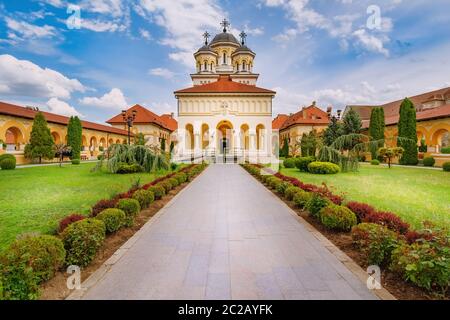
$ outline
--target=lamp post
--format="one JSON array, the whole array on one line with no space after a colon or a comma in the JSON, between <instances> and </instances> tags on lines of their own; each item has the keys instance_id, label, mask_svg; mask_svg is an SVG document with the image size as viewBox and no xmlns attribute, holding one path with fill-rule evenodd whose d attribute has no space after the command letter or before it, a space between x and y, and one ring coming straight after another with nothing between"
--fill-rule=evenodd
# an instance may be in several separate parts
<instances>
[{"instance_id":1,"label":"lamp post","mask_svg":"<svg viewBox=\"0 0 450 320\"><path fill-rule=\"evenodd\" d=\"M131 128L136 117L137 111L135 110L133 110L131 114L127 115L127 111L123 109L122 114L123 119L127 126L128 130L128 145L130 145L131 129Z\"/></svg>"}]
</instances>

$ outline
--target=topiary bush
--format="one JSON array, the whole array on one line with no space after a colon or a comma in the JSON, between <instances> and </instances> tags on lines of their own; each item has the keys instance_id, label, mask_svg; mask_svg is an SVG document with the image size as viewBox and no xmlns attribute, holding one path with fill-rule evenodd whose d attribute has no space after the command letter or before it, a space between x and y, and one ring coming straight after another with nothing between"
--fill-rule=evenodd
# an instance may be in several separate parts
<instances>
[{"instance_id":1,"label":"topiary bush","mask_svg":"<svg viewBox=\"0 0 450 320\"><path fill-rule=\"evenodd\" d=\"M411 244L403 243L392 251L390 269L402 276L406 280L428 290L434 290L439 291L444 297L449 287L450 279L450 238L448 233L435 234L433 241L425 241L415 242Z\"/></svg>"},{"instance_id":2,"label":"topiary bush","mask_svg":"<svg viewBox=\"0 0 450 320\"><path fill-rule=\"evenodd\" d=\"M267 180L267 184L268 184L270 188L276 190L280 184L284 183L283 182L282 180L277 178L273 176L271 178Z\"/></svg>"},{"instance_id":3,"label":"topiary bush","mask_svg":"<svg viewBox=\"0 0 450 320\"><path fill-rule=\"evenodd\" d=\"M320 211L331 203L329 200L315 193L314 192L310 200L306 203L305 208L305 209L309 211L310 215L316 218L319 218Z\"/></svg>"},{"instance_id":4,"label":"topiary bush","mask_svg":"<svg viewBox=\"0 0 450 320\"><path fill-rule=\"evenodd\" d=\"M283 182L283 181L279 184L278 184L276 189L277 193L283 196L284 196L286 189L290 187L291 185L291 184L287 182Z\"/></svg>"},{"instance_id":5,"label":"topiary bush","mask_svg":"<svg viewBox=\"0 0 450 320\"><path fill-rule=\"evenodd\" d=\"M372 160L371 160L370 164L376 166L380 165L380 161L376 159Z\"/></svg>"},{"instance_id":6,"label":"topiary bush","mask_svg":"<svg viewBox=\"0 0 450 320\"><path fill-rule=\"evenodd\" d=\"M117 205L118 200L116 199L104 199L99 201L91 208L91 212L90 216L92 217L96 217L98 214L106 209L111 208L115 208Z\"/></svg>"},{"instance_id":7,"label":"topiary bush","mask_svg":"<svg viewBox=\"0 0 450 320\"><path fill-rule=\"evenodd\" d=\"M162 198L166 193L164 187L158 184L157 185L149 187L148 190L152 192L154 194L155 200L158 200Z\"/></svg>"},{"instance_id":8,"label":"topiary bush","mask_svg":"<svg viewBox=\"0 0 450 320\"><path fill-rule=\"evenodd\" d=\"M335 174L339 173L340 169L339 166L333 163L327 162L311 162L308 166L308 171L313 174Z\"/></svg>"},{"instance_id":9,"label":"topiary bush","mask_svg":"<svg viewBox=\"0 0 450 320\"><path fill-rule=\"evenodd\" d=\"M363 221L367 215L372 213L376 211L375 208L369 205L364 203L354 202L348 202L346 205L347 209L348 208L356 214L359 223Z\"/></svg>"},{"instance_id":10,"label":"topiary bush","mask_svg":"<svg viewBox=\"0 0 450 320\"><path fill-rule=\"evenodd\" d=\"M144 172L144 169L141 165L137 164L133 164L121 163L120 165L119 163L116 173L121 174L126 174L135 173Z\"/></svg>"},{"instance_id":11,"label":"topiary bush","mask_svg":"<svg viewBox=\"0 0 450 320\"><path fill-rule=\"evenodd\" d=\"M135 217L139 214L140 210L140 205L138 201L134 199L120 199L117 205L117 208L121 210L125 213L125 218L124 225L128 227L130 227L134 225Z\"/></svg>"},{"instance_id":12,"label":"topiary bush","mask_svg":"<svg viewBox=\"0 0 450 320\"><path fill-rule=\"evenodd\" d=\"M309 200L310 201L312 197L311 193L299 189L296 193L293 198L293 201L298 208L302 209L306 208L305 207Z\"/></svg>"},{"instance_id":13,"label":"topiary bush","mask_svg":"<svg viewBox=\"0 0 450 320\"><path fill-rule=\"evenodd\" d=\"M126 216L124 211L120 209L114 208L109 208L111 209L106 209L97 215L96 218L104 222L105 226L106 233L113 233L117 231L125 224Z\"/></svg>"},{"instance_id":14,"label":"topiary bush","mask_svg":"<svg viewBox=\"0 0 450 320\"><path fill-rule=\"evenodd\" d=\"M283 161L283 166L286 168L295 168L296 166L296 159L294 158L288 158Z\"/></svg>"},{"instance_id":15,"label":"topiary bush","mask_svg":"<svg viewBox=\"0 0 450 320\"><path fill-rule=\"evenodd\" d=\"M14 264L8 264L5 259L5 257L0 256L0 300L34 300L39 298L39 286L38 281L31 268L27 265L26 261Z\"/></svg>"},{"instance_id":16,"label":"topiary bush","mask_svg":"<svg viewBox=\"0 0 450 320\"><path fill-rule=\"evenodd\" d=\"M409 224L403 221L401 218L390 212L380 212L374 211L366 215L361 221L369 223L374 223L385 226L389 229L402 234L406 234L409 230Z\"/></svg>"},{"instance_id":17,"label":"topiary bush","mask_svg":"<svg viewBox=\"0 0 450 320\"><path fill-rule=\"evenodd\" d=\"M17 285L13 283L8 283L6 287L15 288L19 291L17 293L13 288L13 295L28 295L36 291L32 282L25 286L24 281L14 278L19 274L31 272L29 280L33 278L36 284L46 281L52 278L55 274L64 264L66 253L62 241L56 237L49 235L40 235L38 236L28 236L13 242L10 246L2 255L0 259L0 264L5 266L12 274L4 274L4 282L15 281L22 282ZM23 270L24 267L30 270Z\"/></svg>"},{"instance_id":18,"label":"topiary bush","mask_svg":"<svg viewBox=\"0 0 450 320\"><path fill-rule=\"evenodd\" d=\"M61 235L67 255L66 258L66 265L76 265L82 267L87 266L94 258L98 250L101 246L105 238L105 226L104 222L98 219L92 219L91 218L78 221L73 223L68 226Z\"/></svg>"},{"instance_id":19,"label":"topiary bush","mask_svg":"<svg viewBox=\"0 0 450 320\"><path fill-rule=\"evenodd\" d=\"M441 148L441 153L444 154L450 154L450 147L445 147Z\"/></svg>"},{"instance_id":20,"label":"topiary bush","mask_svg":"<svg viewBox=\"0 0 450 320\"><path fill-rule=\"evenodd\" d=\"M14 170L16 167L16 159L14 155L10 154L2 154L4 155L0 155L0 168L3 170Z\"/></svg>"},{"instance_id":21,"label":"topiary bush","mask_svg":"<svg viewBox=\"0 0 450 320\"><path fill-rule=\"evenodd\" d=\"M168 180L172 186L172 188L174 188L178 186L179 185L179 181L175 178L172 178L168 179Z\"/></svg>"},{"instance_id":22,"label":"topiary bush","mask_svg":"<svg viewBox=\"0 0 450 320\"><path fill-rule=\"evenodd\" d=\"M58 230L59 233L61 233L72 223L82 220L86 218L87 217L79 214L72 214L68 216L67 216L60 220Z\"/></svg>"},{"instance_id":23,"label":"topiary bush","mask_svg":"<svg viewBox=\"0 0 450 320\"><path fill-rule=\"evenodd\" d=\"M427 167L432 167L434 166L436 161L435 160L433 157L425 157L423 160L423 165Z\"/></svg>"},{"instance_id":24,"label":"topiary bush","mask_svg":"<svg viewBox=\"0 0 450 320\"><path fill-rule=\"evenodd\" d=\"M304 172L308 172L308 165L316 160L315 157L299 157L301 158L296 158L295 163L295 165L300 171Z\"/></svg>"},{"instance_id":25,"label":"topiary bush","mask_svg":"<svg viewBox=\"0 0 450 320\"><path fill-rule=\"evenodd\" d=\"M177 179L179 184L185 183L187 179L187 178L186 174L182 172L178 173L173 177Z\"/></svg>"},{"instance_id":26,"label":"topiary bush","mask_svg":"<svg viewBox=\"0 0 450 320\"><path fill-rule=\"evenodd\" d=\"M294 186L289 186L285 191L285 197L288 201L292 201L296 193L300 192L298 191L303 191L299 188Z\"/></svg>"},{"instance_id":27,"label":"topiary bush","mask_svg":"<svg viewBox=\"0 0 450 320\"><path fill-rule=\"evenodd\" d=\"M148 208L150 204L154 201L154 195L151 191L142 189L138 190L134 193L132 198L138 201L140 205L141 209L143 209Z\"/></svg>"},{"instance_id":28,"label":"topiary bush","mask_svg":"<svg viewBox=\"0 0 450 320\"><path fill-rule=\"evenodd\" d=\"M165 193L167 194L172 190L172 186L170 182L166 180L162 181L158 184L161 186L165 189Z\"/></svg>"},{"instance_id":29,"label":"topiary bush","mask_svg":"<svg viewBox=\"0 0 450 320\"><path fill-rule=\"evenodd\" d=\"M351 232L353 244L359 249L360 249L364 256L368 265L377 265L381 266L389 263L392 251L398 246L398 237L396 233L381 225L370 223L362 223L352 228L352 232Z\"/></svg>"},{"instance_id":30,"label":"topiary bush","mask_svg":"<svg viewBox=\"0 0 450 320\"><path fill-rule=\"evenodd\" d=\"M447 172L450 172L450 162L445 162L443 165L443 170Z\"/></svg>"},{"instance_id":31,"label":"topiary bush","mask_svg":"<svg viewBox=\"0 0 450 320\"><path fill-rule=\"evenodd\" d=\"M319 213L320 221L327 229L339 231L350 231L357 223L357 219L355 214L349 209L347 207L331 204L321 209Z\"/></svg>"},{"instance_id":32,"label":"topiary bush","mask_svg":"<svg viewBox=\"0 0 450 320\"><path fill-rule=\"evenodd\" d=\"M79 165L80 163L80 159L72 159L71 161L72 165Z\"/></svg>"}]
</instances>

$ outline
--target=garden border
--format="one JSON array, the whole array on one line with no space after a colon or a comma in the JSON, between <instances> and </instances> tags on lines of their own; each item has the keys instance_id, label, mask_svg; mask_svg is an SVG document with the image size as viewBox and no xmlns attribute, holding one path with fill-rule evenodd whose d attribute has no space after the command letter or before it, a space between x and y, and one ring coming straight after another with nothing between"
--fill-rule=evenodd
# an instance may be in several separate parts
<instances>
[{"instance_id":1,"label":"garden border","mask_svg":"<svg viewBox=\"0 0 450 320\"><path fill-rule=\"evenodd\" d=\"M158 220L179 196L189 188L195 180L201 176L210 167L208 166L181 190L162 208L153 216L131 237L123 244L95 271L86 279L82 283L80 289L76 289L63 300L81 300L86 293L105 276L112 266L116 264L143 234L146 231L152 226L154 222Z\"/></svg>"}]
</instances>

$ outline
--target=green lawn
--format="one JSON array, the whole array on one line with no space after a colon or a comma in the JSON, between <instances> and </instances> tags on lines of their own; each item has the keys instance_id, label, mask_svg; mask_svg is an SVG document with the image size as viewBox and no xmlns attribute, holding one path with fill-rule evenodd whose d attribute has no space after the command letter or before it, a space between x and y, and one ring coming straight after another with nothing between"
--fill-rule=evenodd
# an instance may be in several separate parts
<instances>
[{"instance_id":1,"label":"green lawn","mask_svg":"<svg viewBox=\"0 0 450 320\"><path fill-rule=\"evenodd\" d=\"M364 164L360 167L359 172L343 173L325 176L299 172L297 169L282 169L281 172L286 175L293 176L304 182L319 185L324 181L336 193L344 193L346 199L368 203L380 210L384 210L394 212L416 227L420 227L422 221L428 220L444 226L450 226L450 173L447 172L423 169L395 167L391 169L380 166L372 166Z\"/></svg>"},{"instance_id":2,"label":"green lawn","mask_svg":"<svg viewBox=\"0 0 450 320\"><path fill-rule=\"evenodd\" d=\"M64 165L61 169L57 166L36 167L19 169L8 171L0 170L0 249L3 248L20 234L31 232L52 232L55 228L59 219L71 213L78 213L87 214L91 206L101 199L108 198L115 194L128 190L139 177L142 184L152 181L155 177L166 173L151 174L145 173L125 175L118 175L105 172L89 172L95 166L94 162L78 165Z\"/></svg>"}]
</instances>

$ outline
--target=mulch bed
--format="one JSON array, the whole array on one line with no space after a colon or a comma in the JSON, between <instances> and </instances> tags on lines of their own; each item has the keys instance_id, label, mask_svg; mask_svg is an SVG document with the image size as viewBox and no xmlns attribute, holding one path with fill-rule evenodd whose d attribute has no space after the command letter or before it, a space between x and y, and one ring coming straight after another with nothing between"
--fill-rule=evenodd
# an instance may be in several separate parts
<instances>
[{"instance_id":1,"label":"mulch bed","mask_svg":"<svg viewBox=\"0 0 450 320\"><path fill-rule=\"evenodd\" d=\"M81 281L85 280L100 267L108 259L129 239L138 231L162 208L178 193L190 183L183 183L171 191L161 199L153 202L148 209L142 210L136 218L134 226L129 228L123 228L116 232L107 236L103 245L90 265L81 270ZM41 286L41 291L40 300L60 300L64 299L70 295L73 291L68 289L66 283L67 279L70 275L63 271L59 271L53 278Z\"/></svg>"},{"instance_id":2,"label":"mulch bed","mask_svg":"<svg viewBox=\"0 0 450 320\"><path fill-rule=\"evenodd\" d=\"M266 185L265 186L276 195L301 217L304 219L353 260L364 270L366 270L368 266L362 254L353 245L350 233L335 232L327 229L305 211L298 209L292 201L288 201L281 197L276 192ZM399 300L434 300L439 298L434 296L427 291L405 281L395 273L382 268L381 285ZM262 182L255 178L260 184Z\"/></svg>"}]
</instances>

